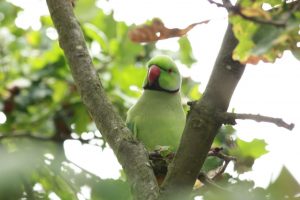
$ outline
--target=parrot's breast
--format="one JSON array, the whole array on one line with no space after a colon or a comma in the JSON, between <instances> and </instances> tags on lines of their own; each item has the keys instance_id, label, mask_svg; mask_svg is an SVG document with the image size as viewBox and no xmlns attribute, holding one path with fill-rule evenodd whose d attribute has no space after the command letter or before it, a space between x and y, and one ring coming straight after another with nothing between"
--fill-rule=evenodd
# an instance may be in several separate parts
<instances>
[{"instance_id":1,"label":"parrot's breast","mask_svg":"<svg viewBox=\"0 0 300 200\"><path fill-rule=\"evenodd\" d=\"M169 93L158 91L149 90L145 90L143 94L136 104L128 111L128 115L126 121L129 125L137 139L144 143L145 147L150 151L153 151L158 146L169 146L170 150L174 150L175 151L178 147L180 140L185 124L185 114L182 107L181 102L180 93Z\"/></svg>"}]
</instances>

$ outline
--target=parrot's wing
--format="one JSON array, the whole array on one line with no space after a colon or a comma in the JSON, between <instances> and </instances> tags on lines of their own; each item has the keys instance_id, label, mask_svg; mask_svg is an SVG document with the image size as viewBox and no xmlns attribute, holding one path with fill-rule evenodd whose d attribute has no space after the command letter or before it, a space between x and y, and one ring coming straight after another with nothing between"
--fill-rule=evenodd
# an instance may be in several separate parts
<instances>
[{"instance_id":1,"label":"parrot's wing","mask_svg":"<svg viewBox=\"0 0 300 200\"><path fill-rule=\"evenodd\" d=\"M137 132L138 133L136 125L136 123L132 122L127 122L126 125L131 131L133 134L133 136L136 140L137 136Z\"/></svg>"}]
</instances>

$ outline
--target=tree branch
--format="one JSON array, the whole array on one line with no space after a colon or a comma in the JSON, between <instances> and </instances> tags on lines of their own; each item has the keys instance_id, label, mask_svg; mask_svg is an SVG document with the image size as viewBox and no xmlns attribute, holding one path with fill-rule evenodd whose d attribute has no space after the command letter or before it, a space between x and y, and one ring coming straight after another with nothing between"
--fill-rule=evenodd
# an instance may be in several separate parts
<instances>
[{"instance_id":1,"label":"tree branch","mask_svg":"<svg viewBox=\"0 0 300 200\"><path fill-rule=\"evenodd\" d=\"M299 9L300 5L300 1L295 1L288 4L291 5L291 9L288 13L284 19L276 20L270 19L272 20L255 17L245 15L242 11L242 7L238 4L234 5L231 4L230 0L222 0L223 3L219 3L214 1L215 0L208 0L209 3L214 4L219 7L222 7L226 9L227 11L232 13L238 15L246 20L261 24L271 25L279 27L285 27L290 17L293 13Z\"/></svg>"},{"instance_id":2,"label":"tree branch","mask_svg":"<svg viewBox=\"0 0 300 200\"><path fill-rule=\"evenodd\" d=\"M11 138L27 138L40 141L50 141L53 139L46 137L34 136L34 135L27 133L24 133L20 134L14 134L0 135L0 141L4 139Z\"/></svg>"},{"instance_id":3,"label":"tree branch","mask_svg":"<svg viewBox=\"0 0 300 200\"><path fill-rule=\"evenodd\" d=\"M295 125L292 123L289 124L284 121L280 118L275 118L261 115L257 114L258 115L250 114L244 114L232 113L224 112L226 113L222 113L218 114L218 118L223 122L221 123L235 125L237 119L246 120L248 119L253 120L259 122L265 122L272 123L280 127L287 128L285 129L291 130L293 129Z\"/></svg>"},{"instance_id":4,"label":"tree branch","mask_svg":"<svg viewBox=\"0 0 300 200\"><path fill-rule=\"evenodd\" d=\"M29 133L16 133L18 134L12 133L14 134L8 134L0 135L0 141L4 139L13 138L25 138L38 141L45 142L55 142L62 143L66 140L74 140L79 141L83 144L88 144L98 146L100 146L95 144L90 144L90 141L92 140L86 140L79 137L79 138L66 137L64 138L57 138L56 135L51 137L44 137L36 135L33 135Z\"/></svg>"},{"instance_id":5,"label":"tree branch","mask_svg":"<svg viewBox=\"0 0 300 200\"><path fill-rule=\"evenodd\" d=\"M204 173L200 173L198 176L198 179L203 183L209 187L216 191L229 193L232 192L222 187L217 184L210 178Z\"/></svg>"},{"instance_id":6,"label":"tree branch","mask_svg":"<svg viewBox=\"0 0 300 200\"><path fill-rule=\"evenodd\" d=\"M153 199L157 198L159 190L153 171L150 166L148 156L144 146L133 138L131 132L125 125L120 116L115 112L111 103L106 96L98 76L93 66L91 58L88 53L83 34L77 21L73 13L70 3L64 0L47 0L47 2L51 17L59 35L59 42L64 52L70 66L71 72L78 89L81 95L83 102L86 106L100 132L113 150L122 166L133 189L133 194L136 199Z\"/></svg>"},{"instance_id":7,"label":"tree branch","mask_svg":"<svg viewBox=\"0 0 300 200\"><path fill-rule=\"evenodd\" d=\"M191 108L188 114L186 124L179 148L172 163L170 164L167 176L162 186L161 199L174 199L176 193L176 198L183 199L190 193L201 168L207 156L214 138L222 124L215 117L215 112L225 112L227 109L232 95L236 86L244 71L245 65L233 60L232 57L232 53L238 42L233 34L231 25L229 25L226 32L223 42L212 73L209 82L201 99L191 104Z\"/></svg>"},{"instance_id":8,"label":"tree branch","mask_svg":"<svg viewBox=\"0 0 300 200\"><path fill-rule=\"evenodd\" d=\"M211 179L212 180L216 179L222 175L225 171L230 161L236 161L236 159L235 157L226 155L221 152L224 149L222 148L213 148L208 152L208 156L211 156L218 157L218 158L223 160L224 162L224 164L219 168L218 169L215 174Z\"/></svg>"}]
</instances>

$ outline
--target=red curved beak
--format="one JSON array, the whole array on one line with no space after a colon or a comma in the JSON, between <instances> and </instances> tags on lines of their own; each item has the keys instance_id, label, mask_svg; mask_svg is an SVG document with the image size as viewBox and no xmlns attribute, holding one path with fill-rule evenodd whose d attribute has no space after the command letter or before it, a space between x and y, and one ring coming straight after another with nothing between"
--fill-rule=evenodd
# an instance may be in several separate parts
<instances>
[{"instance_id":1,"label":"red curved beak","mask_svg":"<svg viewBox=\"0 0 300 200\"><path fill-rule=\"evenodd\" d=\"M160 68L158 66L154 65L153 65L151 66L150 66L148 74L148 80L150 85L152 85L159 76L160 74Z\"/></svg>"}]
</instances>

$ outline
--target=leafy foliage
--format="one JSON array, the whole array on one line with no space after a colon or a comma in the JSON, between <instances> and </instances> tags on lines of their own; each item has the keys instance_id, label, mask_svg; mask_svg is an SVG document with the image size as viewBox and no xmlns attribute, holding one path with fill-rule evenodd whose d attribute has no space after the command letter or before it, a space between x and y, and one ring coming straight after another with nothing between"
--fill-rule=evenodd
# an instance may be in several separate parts
<instances>
[{"instance_id":1,"label":"leafy foliage","mask_svg":"<svg viewBox=\"0 0 300 200\"><path fill-rule=\"evenodd\" d=\"M263 1L255 1L255 3L242 0L238 3L240 11L243 15L251 19L246 19L240 15L234 14L230 15L230 20L233 25L233 28L235 35L239 41L239 43L234 52L233 58L241 62L246 63L256 64L261 60L265 62L274 62L276 58L281 57L281 56L285 50L290 50L299 60L299 43L300 39L299 30L300 19L299 2L295 2L288 4L284 1L271 0ZM272 9L262 9L267 5Z\"/></svg>"},{"instance_id":2,"label":"leafy foliage","mask_svg":"<svg viewBox=\"0 0 300 200\"><path fill-rule=\"evenodd\" d=\"M299 199L299 193L300 191L298 182L293 178L287 169L283 167L281 172L277 179L269 185L269 187L265 189L260 187L255 187L253 181L243 181L236 178L231 177L227 177L227 181L222 182L222 190L214 188L210 188L210 190L206 191L202 197L206 200L215 200L219 199L230 200L235 200L244 199L249 200L266 199L277 200L286 199L295 200Z\"/></svg>"}]
</instances>

